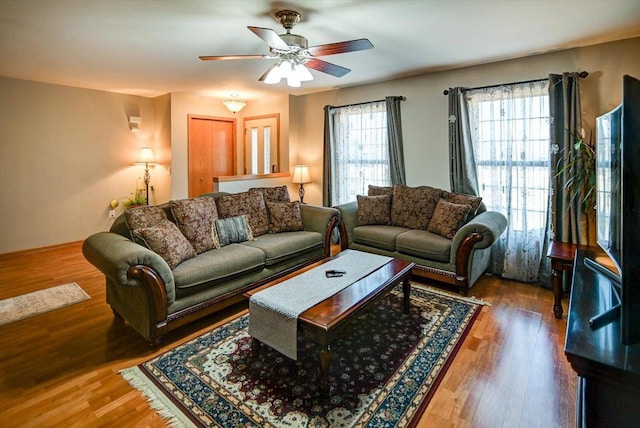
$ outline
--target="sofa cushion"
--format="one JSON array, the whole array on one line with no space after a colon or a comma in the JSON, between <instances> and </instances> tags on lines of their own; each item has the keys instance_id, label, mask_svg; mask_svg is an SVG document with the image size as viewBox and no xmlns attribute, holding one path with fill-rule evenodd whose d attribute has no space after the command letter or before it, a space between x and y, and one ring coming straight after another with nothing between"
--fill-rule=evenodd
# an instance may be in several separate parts
<instances>
[{"instance_id":1,"label":"sofa cushion","mask_svg":"<svg viewBox=\"0 0 640 428\"><path fill-rule=\"evenodd\" d=\"M248 222L251 227L254 236L259 236L268 232L269 228L269 223L267 211L264 199L262 192L256 191L252 192L245 192L241 193L224 195L216 199L219 218L225 218L243 215L247 215Z\"/></svg>"},{"instance_id":2,"label":"sofa cushion","mask_svg":"<svg viewBox=\"0 0 640 428\"><path fill-rule=\"evenodd\" d=\"M443 262L449 262L452 240L443 237L437 234L422 230L411 230L397 236L396 241L396 250L401 253L425 259Z\"/></svg>"},{"instance_id":3,"label":"sofa cushion","mask_svg":"<svg viewBox=\"0 0 640 428\"><path fill-rule=\"evenodd\" d=\"M182 263L173 272L177 290L185 290L205 283L216 282L224 282L224 281L264 267L265 254L258 249L247 247L241 244L230 244L220 249L212 250L202 253L197 256Z\"/></svg>"},{"instance_id":4,"label":"sofa cushion","mask_svg":"<svg viewBox=\"0 0 640 428\"><path fill-rule=\"evenodd\" d=\"M254 239L251 228L250 228L246 215L237 216L221 219L215 219L213 225L210 230L213 240L215 248L220 248L233 243L239 243L245 241Z\"/></svg>"},{"instance_id":5,"label":"sofa cushion","mask_svg":"<svg viewBox=\"0 0 640 428\"><path fill-rule=\"evenodd\" d=\"M393 196L391 208L391 224L396 226L409 228L426 230L442 192L441 190L428 186L410 187L403 185L395 185L393 191Z\"/></svg>"},{"instance_id":6,"label":"sofa cushion","mask_svg":"<svg viewBox=\"0 0 640 428\"><path fill-rule=\"evenodd\" d=\"M358 209L357 225L384 225L389 224L391 217L391 204L392 196L387 194L388 195L368 196L357 195Z\"/></svg>"},{"instance_id":7,"label":"sofa cushion","mask_svg":"<svg viewBox=\"0 0 640 428\"><path fill-rule=\"evenodd\" d=\"M380 186L368 185L368 196L393 195L393 187L391 186Z\"/></svg>"},{"instance_id":8,"label":"sofa cushion","mask_svg":"<svg viewBox=\"0 0 640 428\"><path fill-rule=\"evenodd\" d=\"M276 234L268 234L258 237L252 241L243 242L241 245L257 248L264 252L265 256L265 263L267 266L274 265L281 262L298 257L303 254L323 247L323 235L317 232L301 231L296 232L284 232Z\"/></svg>"},{"instance_id":9,"label":"sofa cushion","mask_svg":"<svg viewBox=\"0 0 640 428\"><path fill-rule=\"evenodd\" d=\"M249 192L261 192L266 203L268 201L275 202L290 202L290 196L286 184L281 186L271 187L263 187L253 188L249 189Z\"/></svg>"},{"instance_id":10,"label":"sofa cushion","mask_svg":"<svg viewBox=\"0 0 640 428\"><path fill-rule=\"evenodd\" d=\"M134 229L133 233L150 249L162 257L167 263L172 270L185 260L197 256L194 249L175 224L166 219L150 227L146 227Z\"/></svg>"},{"instance_id":11,"label":"sofa cushion","mask_svg":"<svg viewBox=\"0 0 640 428\"><path fill-rule=\"evenodd\" d=\"M482 197L460 193L450 192L443 191L442 198L448 201L456 204L467 205L471 205L471 217L476 215L482 201Z\"/></svg>"},{"instance_id":12,"label":"sofa cushion","mask_svg":"<svg viewBox=\"0 0 640 428\"><path fill-rule=\"evenodd\" d=\"M304 228L300 208L300 202L296 201L292 202L273 202L267 201L266 204L269 215L269 233L274 233L298 231L304 230Z\"/></svg>"},{"instance_id":13,"label":"sofa cushion","mask_svg":"<svg viewBox=\"0 0 640 428\"><path fill-rule=\"evenodd\" d=\"M458 230L466 221L472 211L472 206L467 204L458 204L447 201L443 199L440 199L436 207L433 215L428 226L428 231L435 233L452 240Z\"/></svg>"},{"instance_id":14,"label":"sofa cushion","mask_svg":"<svg viewBox=\"0 0 640 428\"><path fill-rule=\"evenodd\" d=\"M379 225L368 225L366 226L358 226L353 229L353 241L358 244L365 245L390 251L396 251L396 238L401 234L409 230L410 229L393 226Z\"/></svg>"},{"instance_id":15,"label":"sofa cushion","mask_svg":"<svg viewBox=\"0 0 640 428\"><path fill-rule=\"evenodd\" d=\"M207 197L205 198L196 198L170 201L172 215L176 222L177 226L193 247L198 254L211 249L215 248L212 233L212 223L218 218L215 200Z\"/></svg>"}]
</instances>

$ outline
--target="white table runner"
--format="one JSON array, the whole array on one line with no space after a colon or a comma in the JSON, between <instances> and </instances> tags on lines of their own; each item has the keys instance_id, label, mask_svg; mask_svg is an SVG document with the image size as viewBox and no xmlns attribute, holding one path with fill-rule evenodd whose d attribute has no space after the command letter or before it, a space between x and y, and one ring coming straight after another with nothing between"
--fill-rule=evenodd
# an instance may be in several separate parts
<instances>
[{"instance_id":1,"label":"white table runner","mask_svg":"<svg viewBox=\"0 0 640 428\"><path fill-rule=\"evenodd\" d=\"M337 258L274 286L270 287L251 296L249 304L249 334L256 339L272 347L291 359L297 360L297 318L301 313L345 288L392 260L390 257L351 250L346 250ZM341 277L327 278L325 274L326 270L341 270L347 272Z\"/></svg>"}]
</instances>

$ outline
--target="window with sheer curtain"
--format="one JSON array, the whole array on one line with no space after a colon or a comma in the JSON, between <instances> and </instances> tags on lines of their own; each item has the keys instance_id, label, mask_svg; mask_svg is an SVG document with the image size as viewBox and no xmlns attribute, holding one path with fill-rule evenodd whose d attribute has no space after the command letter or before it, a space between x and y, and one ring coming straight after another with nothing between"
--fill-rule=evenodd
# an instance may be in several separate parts
<instances>
[{"instance_id":1,"label":"window with sheer curtain","mask_svg":"<svg viewBox=\"0 0 640 428\"><path fill-rule=\"evenodd\" d=\"M332 145L331 149L333 178L332 183L332 206L354 201L357 195L367 195L368 185L389 186L391 182L389 163L389 152L387 130L387 118L385 101L333 108L330 116L332 132Z\"/></svg>"},{"instance_id":2,"label":"window with sheer curtain","mask_svg":"<svg viewBox=\"0 0 640 428\"><path fill-rule=\"evenodd\" d=\"M468 101L470 125L480 194L488 209L502 212L508 219L508 228L500 240L504 250L504 277L529 282L537 281L548 220L549 187L550 181L550 137L548 80L471 90L465 94Z\"/></svg>"}]
</instances>

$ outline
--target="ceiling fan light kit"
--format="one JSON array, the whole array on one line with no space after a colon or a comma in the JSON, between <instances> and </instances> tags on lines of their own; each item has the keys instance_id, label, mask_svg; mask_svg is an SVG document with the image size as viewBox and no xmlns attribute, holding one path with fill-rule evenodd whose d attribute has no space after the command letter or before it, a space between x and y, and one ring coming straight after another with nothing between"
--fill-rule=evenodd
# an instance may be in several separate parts
<instances>
[{"instance_id":1,"label":"ceiling fan light kit","mask_svg":"<svg viewBox=\"0 0 640 428\"><path fill-rule=\"evenodd\" d=\"M268 28L248 26L246 27L269 45L270 55L237 55L215 56L199 56L201 60L274 59L280 60L277 64L272 65L258 80L268 84L278 84L284 77L290 87L301 87L301 82L313 80L313 76L309 70L309 68L337 77L341 77L350 72L350 69L320 59L316 57L345 53L374 48L369 39L360 39L308 47L308 42L305 37L291 33L291 29L300 21L301 17L299 12L291 10L281 10L274 15L286 30L286 34L278 34Z\"/></svg>"},{"instance_id":2,"label":"ceiling fan light kit","mask_svg":"<svg viewBox=\"0 0 640 428\"><path fill-rule=\"evenodd\" d=\"M302 64L297 64L294 62L284 60L268 70L264 79L264 83L269 84L275 84L280 83L281 79L286 79L289 87L301 87L301 82L313 80L313 76L309 70Z\"/></svg>"}]
</instances>

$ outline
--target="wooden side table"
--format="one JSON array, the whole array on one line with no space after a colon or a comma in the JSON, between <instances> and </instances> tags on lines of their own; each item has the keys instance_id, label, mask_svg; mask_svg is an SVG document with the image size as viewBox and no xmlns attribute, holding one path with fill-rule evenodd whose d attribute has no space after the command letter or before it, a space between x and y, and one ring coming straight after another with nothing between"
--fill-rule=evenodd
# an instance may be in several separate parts
<instances>
[{"instance_id":1,"label":"wooden side table","mask_svg":"<svg viewBox=\"0 0 640 428\"><path fill-rule=\"evenodd\" d=\"M575 253L578 248L584 248L580 245L553 241L550 246L547 256L551 261L551 280L553 289L554 297L553 311L556 319L561 319L563 314L562 301L563 290L562 287L562 272L568 270L573 270Z\"/></svg>"}]
</instances>

